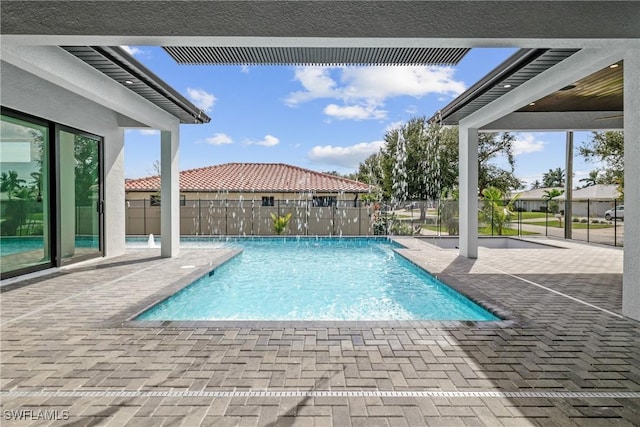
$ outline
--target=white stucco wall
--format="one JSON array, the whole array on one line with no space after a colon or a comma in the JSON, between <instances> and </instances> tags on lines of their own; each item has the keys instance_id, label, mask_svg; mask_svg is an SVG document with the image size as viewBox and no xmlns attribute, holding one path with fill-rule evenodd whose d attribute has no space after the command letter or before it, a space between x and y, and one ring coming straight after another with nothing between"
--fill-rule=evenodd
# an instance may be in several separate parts
<instances>
[{"instance_id":1,"label":"white stucco wall","mask_svg":"<svg viewBox=\"0 0 640 427\"><path fill-rule=\"evenodd\" d=\"M56 47L5 46L1 48L2 58L0 80L0 101L3 106L37 117L101 136L104 141L104 223L105 227L104 246L106 256L116 256L123 253L125 248L124 140L124 125L134 123L140 126L146 125L158 129L177 129L178 119L172 116L61 49Z\"/></svg>"}]
</instances>

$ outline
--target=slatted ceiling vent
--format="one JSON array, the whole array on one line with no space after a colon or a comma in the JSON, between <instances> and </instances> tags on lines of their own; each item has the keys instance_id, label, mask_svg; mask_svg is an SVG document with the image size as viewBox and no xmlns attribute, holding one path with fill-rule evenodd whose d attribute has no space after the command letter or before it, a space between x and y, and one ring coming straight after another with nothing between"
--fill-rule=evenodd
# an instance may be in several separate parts
<instances>
[{"instance_id":1,"label":"slatted ceiling vent","mask_svg":"<svg viewBox=\"0 0 640 427\"><path fill-rule=\"evenodd\" d=\"M362 48L358 47L350 48L296 47L214 47L166 46L162 48L179 64L198 65L346 65L418 65L451 66L456 65L470 49L466 48Z\"/></svg>"}]
</instances>

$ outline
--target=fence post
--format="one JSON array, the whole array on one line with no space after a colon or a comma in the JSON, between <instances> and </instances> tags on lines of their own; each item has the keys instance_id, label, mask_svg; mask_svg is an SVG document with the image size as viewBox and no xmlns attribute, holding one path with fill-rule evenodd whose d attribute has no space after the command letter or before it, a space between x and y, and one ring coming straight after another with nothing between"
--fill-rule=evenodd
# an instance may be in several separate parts
<instances>
[{"instance_id":1,"label":"fence post","mask_svg":"<svg viewBox=\"0 0 640 427\"><path fill-rule=\"evenodd\" d=\"M548 199L545 203L545 236L548 237L548 215L549 203Z\"/></svg>"},{"instance_id":2,"label":"fence post","mask_svg":"<svg viewBox=\"0 0 640 427\"><path fill-rule=\"evenodd\" d=\"M617 246L617 199L614 199L614 246Z\"/></svg>"},{"instance_id":3,"label":"fence post","mask_svg":"<svg viewBox=\"0 0 640 427\"><path fill-rule=\"evenodd\" d=\"M199 197L198 202L198 234L201 235L202 235L202 225L201 206L201 200Z\"/></svg>"},{"instance_id":4,"label":"fence post","mask_svg":"<svg viewBox=\"0 0 640 427\"><path fill-rule=\"evenodd\" d=\"M590 242L590 199L587 199L587 242Z\"/></svg>"},{"instance_id":5,"label":"fence post","mask_svg":"<svg viewBox=\"0 0 640 427\"><path fill-rule=\"evenodd\" d=\"M226 199L225 202L225 236L228 236L228 199Z\"/></svg>"},{"instance_id":6,"label":"fence post","mask_svg":"<svg viewBox=\"0 0 640 427\"><path fill-rule=\"evenodd\" d=\"M147 216L146 215L146 198L144 198L143 201L143 235L145 235L147 234L146 221Z\"/></svg>"}]
</instances>

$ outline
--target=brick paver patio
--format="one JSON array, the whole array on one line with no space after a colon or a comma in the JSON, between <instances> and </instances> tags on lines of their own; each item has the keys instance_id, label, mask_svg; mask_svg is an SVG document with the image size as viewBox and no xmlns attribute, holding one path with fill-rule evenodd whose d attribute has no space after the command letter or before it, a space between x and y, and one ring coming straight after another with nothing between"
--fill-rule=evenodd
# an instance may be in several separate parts
<instances>
[{"instance_id":1,"label":"brick paver patio","mask_svg":"<svg viewBox=\"0 0 640 427\"><path fill-rule=\"evenodd\" d=\"M137 312L195 279L232 254L222 249L185 249L177 259L160 259L158 250L131 250L127 255L67 269L56 275L2 286L0 318L2 425L90 425L341 426L500 425L623 426L640 425L640 323L621 316L622 249L551 240L559 249L481 249L478 261L459 258L456 250L443 250L414 238L398 238L407 247L399 252L506 319L498 322L130 322Z\"/></svg>"}]
</instances>

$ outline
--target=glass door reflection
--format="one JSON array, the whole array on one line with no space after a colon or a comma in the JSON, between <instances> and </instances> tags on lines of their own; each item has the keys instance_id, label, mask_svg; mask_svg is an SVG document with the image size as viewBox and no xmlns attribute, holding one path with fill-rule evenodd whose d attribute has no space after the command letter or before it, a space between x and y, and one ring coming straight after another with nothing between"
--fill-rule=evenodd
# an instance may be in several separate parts
<instances>
[{"instance_id":1,"label":"glass door reflection","mask_svg":"<svg viewBox=\"0 0 640 427\"><path fill-rule=\"evenodd\" d=\"M100 138L70 130L59 130L58 137L59 158L60 202L59 206L60 216L60 254L63 263L80 258L86 258L102 255L101 232L102 209L100 161L100 154L101 142Z\"/></svg>"}]
</instances>

